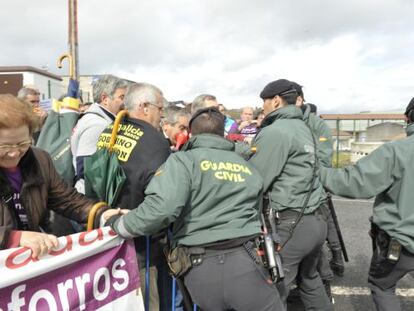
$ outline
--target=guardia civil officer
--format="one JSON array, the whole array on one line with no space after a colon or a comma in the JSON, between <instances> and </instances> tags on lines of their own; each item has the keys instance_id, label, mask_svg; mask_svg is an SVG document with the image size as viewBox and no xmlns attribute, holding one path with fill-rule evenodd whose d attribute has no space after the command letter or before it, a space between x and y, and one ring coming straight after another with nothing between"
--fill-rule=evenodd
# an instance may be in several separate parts
<instances>
[{"instance_id":1,"label":"guardia civil officer","mask_svg":"<svg viewBox=\"0 0 414 311\"><path fill-rule=\"evenodd\" d=\"M303 119L312 131L315 137L317 145L317 154L319 162L324 166L328 167L332 167L333 144L331 130L324 120L316 115L317 106L310 104L305 104L304 94L302 86L295 82L293 84L298 93L296 104L302 110L304 117ZM324 251L322 254L318 267L322 279L329 295L330 291L330 287L329 283L333 278L332 270L337 276L343 276L345 268L342 256L342 249L337 231L340 228L336 228L331 214L329 214L328 221L328 233L327 237L328 245L332 253L332 258L329 267ZM316 110L312 113L312 108Z\"/></svg>"},{"instance_id":2,"label":"guardia civil officer","mask_svg":"<svg viewBox=\"0 0 414 311\"><path fill-rule=\"evenodd\" d=\"M175 271L188 268L188 258L193 266L184 274L184 281L194 302L204 310L284 310L276 287L267 282L267 270L255 262L254 249L246 247L261 233L260 213L263 181L258 172L240 156L234 152L234 144L224 139L224 117L215 107L209 107L197 111L190 121L189 125L192 136L180 152L172 154L155 174L145 192L145 199L138 207L122 217L112 216L108 222L119 235L125 238L153 234L172 224L172 234L171 247L179 260L169 260ZM104 217L108 218L117 212L107 212ZM176 266L177 262L183 263Z\"/></svg>"},{"instance_id":3,"label":"guardia civil officer","mask_svg":"<svg viewBox=\"0 0 414 311\"><path fill-rule=\"evenodd\" d=\"M298 94L296 102L296 106L302 110L304 121L314 135L317 146L317 159L325 166L331 167L333 149L332 142L332 138L330 129L324 121L316 115L316 111L311 113L311 106L305 103L304 93L301 85L293 81L292 82L294 87ZM330 266L327 257L327 253L323 247L322 249L317 266L317 270L323 282L328 297L332 300L331 286L330 282L334 279L333 270L334 267L336 272L343 275L344 265L342 259L341 247L335 225L329 210L328 215L328 219L327 244L332 251L332 269ZM293 298L298 295L294 291L289 298Z\"/></svg>"},{"instance_id":4,"label":"guardia civil officer","mask_svg":"<svg viewBox=\"0 0 414 311\"><path fill-rule=\"evenodd\" d=\"M307 310L331 310L332 306L327 296L316 268L320 251L327 235L326 204L326 195L317 175L318 170L315 152L316 148L312 133L303 120L302 111L295 105L298 94L289 80L281 79L269 83L263 90L260 95L263 100L263 107L265 118L262 122L261 130L253 142L253 147L256 151L250 161L260 172L264 180L264 192L268 199L270 208L275 209L277 216L277 229L282 241L281 255L285 272L284 287L280 289L281 298L286 303L290 285L298 275L301 279L299 290L303 302Z\"/></svg>"},{"instance_id":5,"label":"guardia civil officer","mask_svg":"<svg viewBox=\"0 0 414 311\"><path fill-rule=\"evenodd\" d=\"M395 294L396 284L403 276L414 269L414 180L414 97L407 106L405 114L408 125L406 129L408 138L385 144L357 162L354 166L350 166L343 169L322 169L321 174L322 183L333 193L353 198L368 198L376 196L373 208L372 233L374 247L368 280L374 302L379 311L387 310L392 311L401 310L399 300Z\"/></svg>"}]
</instances>

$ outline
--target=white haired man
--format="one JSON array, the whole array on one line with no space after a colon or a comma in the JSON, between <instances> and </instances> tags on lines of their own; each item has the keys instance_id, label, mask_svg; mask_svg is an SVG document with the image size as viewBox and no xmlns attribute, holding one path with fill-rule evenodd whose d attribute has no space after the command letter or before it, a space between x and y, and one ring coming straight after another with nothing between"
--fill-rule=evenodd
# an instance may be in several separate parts
<instances>
[{"instance_id":1,"label":"white haired man","mask_svg":"<svg viewBox=\"0 0 414 311\"><path fill-rule=\"evenodd\" d=\"M126 176L126 180L118 197L112 206L120 206L124 209L132 210L144 201L144 191L158 168L166 161L170 154L170 148L168 142L159 130L161 118L166 101L161 90L155 86L145 83L136 83L129 86L125 95L125 107L128 112L128 116L122 120L114 148ZM150 281L148 290L141 282L144 298L149 292L147 310L159 310L159 299L157 283L158 274L157 265L162 264L163 256L162 251L164 234L154 234L151 239L145 237L135 238L135 243L140 270L141 280L146 280L145 276L148 264ZM113 124L110 124L99 137L98 148L106 147L110 138ZM150 253L148 257L146 250L147 242L150 247Z\"/></svg>"}]
</instances>

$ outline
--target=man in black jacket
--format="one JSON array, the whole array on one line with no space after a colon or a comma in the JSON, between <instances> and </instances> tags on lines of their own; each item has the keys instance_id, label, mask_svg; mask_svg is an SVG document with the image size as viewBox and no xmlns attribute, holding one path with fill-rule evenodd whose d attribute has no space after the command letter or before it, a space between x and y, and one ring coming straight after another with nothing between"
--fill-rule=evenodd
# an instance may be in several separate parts
<instances>
[{"instance_id":1,"label":"man in black jacket","mask_svg":"<svg viewBox=\"0 0 414 311\"><path fill-rule=\"evenodd\" d=\"M135 83L128 88L124 101L125 107L128 111L128 116L121 122L114 148L127 179L114 206L120 206L125 209L135 209L144 199L144 192L150 180L160 165L164 163L170 154L170 148L168 142L159 130L161 116L166 102L161 91L155 86L144 83ZM149 305L150 310L158 310L159 301L158 296L156 265L160 263L162 256L162 247L160 243L160 236L155 235L151 237L149 265L150 276ZM145 280L146 264L146 237L135 238L135 243L141 276L141 280ZM102 133L98 142L98 148L105 147L109 142L113 125L112 123ZM145 298L145 285L142 281L142 291Z\"/></svg>"}]
</instances>

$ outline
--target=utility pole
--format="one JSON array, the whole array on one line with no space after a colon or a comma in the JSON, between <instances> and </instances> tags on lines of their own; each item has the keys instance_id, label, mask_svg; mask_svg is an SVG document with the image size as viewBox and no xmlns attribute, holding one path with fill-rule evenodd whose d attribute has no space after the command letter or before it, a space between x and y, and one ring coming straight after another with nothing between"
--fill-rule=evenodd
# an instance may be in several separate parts
<instances>
[{"instance_id":1,"label":"utility pole","mask_svg":"<svg viewBox=\"0 0 414 311\"><path fill-rule=\"evenodd\" d=\"M74 80L79 81L79 68L78 45L78 31L77 8L77 0L68 0L68 53L63 54L58 58L58 62L57 64L58 68L62 68L62 63L63 59L67 58L69 62L69 74L70 78Z\"/></svg>"},{"instance_id":2,"label":"utility pole","mask_svg":"<svg viewBox=\"0 0 414 311\"><path fill-rule=\"evenodd\" d=\"M73 78L75 80L79 80L79 69L78 46L78 31L77 8L77 0L68 0L69 20L68 19L69 25L69 32L68 37L69 53L72 58L72 62Z\"/></svg>"},{"instance_id":3,"label":"utility pole","mask_svg":"<svg viewBox=\"0 0 414 311\"><path fill-rule=\"evenodd\" d=\"M339 166L339 149L340 137L339 133L340 129L340 120L341 119L337 118L336 123L336 130L337 134L336 143L337 143L336 148L336 168L340 167Z\"/></svg>"}]
</instances>

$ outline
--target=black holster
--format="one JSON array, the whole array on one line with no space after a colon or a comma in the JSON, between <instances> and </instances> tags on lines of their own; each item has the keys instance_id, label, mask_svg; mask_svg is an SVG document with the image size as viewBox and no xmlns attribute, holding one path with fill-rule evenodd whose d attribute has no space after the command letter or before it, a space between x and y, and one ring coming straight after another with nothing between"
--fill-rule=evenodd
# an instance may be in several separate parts
<instances>
[{"instance_id":1,"label":"black holster","mask_svg":"<svg viewBox=\"0 0 414 311\"><path fill-rule=\"evenodd\" d=\"M378 248L380 249L384 249L388 248L389 243L390 239L389 235L384 231L379 228L375 223L371 222L371 226L370 235L372 239L372 248L374 252L378 250Z\"/></svg>"},{"instance_id":2,"label":"black holster","mask_svg":"<svg viewBox=\"0 0 414 311\"><path fill-rule=\"evenodd\" d=\"M390 261L395 262L399 260L400 254L403 249L401 245L397 240L390 237L384 230L380 229L377 225L372 222L371 225L371 230L370 234L372 238L373 245L373 252L381 255Z\"/></svg>"},{"instance_id":3,"label":"black holster","mask_svg":"<svg viewBox=\"0 0 414 311\"><path fill-rule=\"evenodd\" d=\"M372 239L373 251L369 273L370 277L377 278L384 278L390 274L394 270L395 266L398 261L401 251L401 245L393 239L383 230L382 230L376 225L372 223L370 234ZM395 243L397 243L397 250L395 247Z\"/></svg>"}]
</instances>

